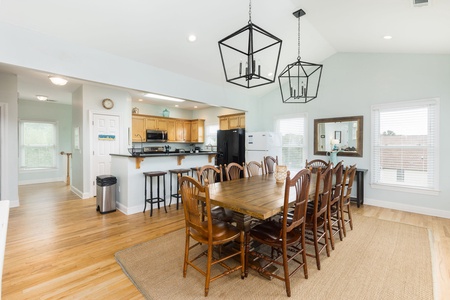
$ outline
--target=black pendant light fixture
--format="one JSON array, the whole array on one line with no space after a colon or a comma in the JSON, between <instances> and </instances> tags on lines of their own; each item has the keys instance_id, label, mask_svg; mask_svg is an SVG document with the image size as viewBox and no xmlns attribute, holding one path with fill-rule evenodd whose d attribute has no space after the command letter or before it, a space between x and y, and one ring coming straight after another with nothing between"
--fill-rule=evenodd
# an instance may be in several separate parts
<instances>
[{"instance_id":1,"label":"black pendant light fixture","mask_svg":"<svg viewBox=\"0 0 450 300\"><path fill-rule=\"evenodd\" d=\"M291 64L288 64L278 77L283 103L307 103L316 98L318 93L323 65L302 61L300 55L300 17L306 14L304 11L301 9L293 13L298 19L298 54L297 61Z\"/></svg>"},{"instance_id":2,"label":"black pendant light fixture","mask_svg":"<svg viewBox=\"0 0 450 300\"><path fill-rule=\"evenodd\" d=\"M251 22L251 0L249 2L249 18L248 25L229 35L218 42L222 62L225 74L226 81L246 88L251 88L267 84L273 83L275 79L281 50L282 40L256 25Z\"/></svg>"}]
</instances>

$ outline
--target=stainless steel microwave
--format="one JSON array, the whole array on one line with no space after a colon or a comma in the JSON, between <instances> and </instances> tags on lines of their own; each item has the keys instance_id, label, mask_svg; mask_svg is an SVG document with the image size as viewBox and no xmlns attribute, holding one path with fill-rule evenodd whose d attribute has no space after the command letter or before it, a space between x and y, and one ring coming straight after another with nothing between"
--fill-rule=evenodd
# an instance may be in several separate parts
<instances>
[{"instance_id":1,"label":"stainless steel microwave","mask_svg":"<svg viewBox=\"0 0 450 300\"><path fill-rule=\"evenodd\" d=\"M146 130L146 142L166 142L167 140L167 131L161 130Z\"/></svg>"}]
</instances>

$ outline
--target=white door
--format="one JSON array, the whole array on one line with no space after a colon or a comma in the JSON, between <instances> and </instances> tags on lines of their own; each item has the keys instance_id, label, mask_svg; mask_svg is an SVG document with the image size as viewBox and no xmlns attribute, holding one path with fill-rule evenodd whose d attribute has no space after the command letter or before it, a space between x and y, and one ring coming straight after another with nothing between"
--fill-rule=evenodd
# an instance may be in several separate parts
<instances>
[{"instance_id":1,"label":"white door","mask_svg":"<svg viewBox=\"0 0 450 300\"><path fill-rule=\"evenodd\" d=\"M93 153L92 164L93 191L93 195L96 196L96 178L100 175L111 175L111 158L110 153L119 153L120 145L120 120L119 116L97 114L93 114Z\"/></svg>"}]
</instances>

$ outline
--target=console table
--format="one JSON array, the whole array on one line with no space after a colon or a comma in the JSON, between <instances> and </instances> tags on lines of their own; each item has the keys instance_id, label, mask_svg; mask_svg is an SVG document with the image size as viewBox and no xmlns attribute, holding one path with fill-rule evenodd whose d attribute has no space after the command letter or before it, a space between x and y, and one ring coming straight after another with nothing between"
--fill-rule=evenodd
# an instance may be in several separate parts
<instances>
[{"instance_id":1,"label":"console table","mask_svg":"<svg viewBox=\"0 0 450 300\"><path fill-rule=\"evenodd\" d=\"M351 200L352 201L356 202L358 209L362 203L363 205L364 203L364 179L365 175L368 171L368 169L362 169L358 168L355 175L356 185L356 197L352 197Z\"/></svg>"}]
</instances>

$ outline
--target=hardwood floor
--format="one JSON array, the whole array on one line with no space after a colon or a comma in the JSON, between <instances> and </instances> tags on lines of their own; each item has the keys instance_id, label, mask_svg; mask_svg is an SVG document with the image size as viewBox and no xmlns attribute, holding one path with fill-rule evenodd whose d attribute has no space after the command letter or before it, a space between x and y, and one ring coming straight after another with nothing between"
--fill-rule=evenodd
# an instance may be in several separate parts
<instances>
[{"instance_id":1,"label":"hardwood floor","mask_svg":"<svg viewBox=\"0 0 450 300\"><path fill-rule=\"evenodd\" d=\"M64 183L49 183L45 184L23 186L19 188L21 206L10 210L3 279L3 299L52 299L59 298L82 299L144 299L140 293L122 271L114 258L115 252L184 227L184 212L171 207L166 215L163 210L154 211L153 217L142 213L127 216L118 211L113 213L102 215L95 211L95 198L84 200L77 198ZM353 206L353 212L361 215L430 228L433 233L433 253L435 261L436 284L440 286L440 295L438 299L450 299L450 220L369 206L365 205L358 209Z\"/></svg>"}]
</instances>

